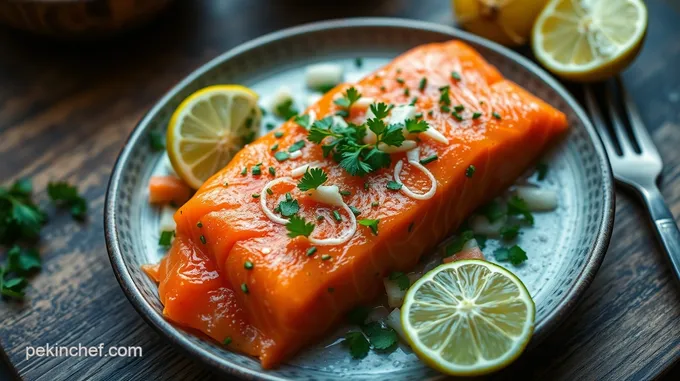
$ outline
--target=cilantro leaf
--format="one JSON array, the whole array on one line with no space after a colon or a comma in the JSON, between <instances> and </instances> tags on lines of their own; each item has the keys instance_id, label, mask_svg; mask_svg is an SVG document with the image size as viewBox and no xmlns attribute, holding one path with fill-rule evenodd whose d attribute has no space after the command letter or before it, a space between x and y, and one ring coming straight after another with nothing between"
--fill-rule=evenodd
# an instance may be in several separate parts
<instances>
[{"instance_id":1,"label":"cilantro leaf","mask_svg":"<svg viewBox=\"0 0 680 381\"><path fill-rule=\"evenodd\" d=\"M299 236L303 236L308 237L313 231L316 225L312 223L306 223L305 219L294 214L286 225L288 232L288 237L293 238Z\"/></svg>"},{"instance_id":2,"label":"cilantro leaf","mask_svg":"<svg viewBox=\"0 0 680 381\"><path fill-rule=\"evenodd\" d=\"M371 309L365 306L358 306L351 310L347 315L347 319L349 323L359 325L363 325L365 322L369 314Z\"/></svg>"},{"instance_id":3,"label":"cilantro leaf","mask_svg":"<svg viewBox=\"0 0 680 381\"><path fill-rule=\"evenodd\" d=\"M360 99L362 95L353 87L349 87L345 92L343 97L338 99L334 100L334 103L339 106L346 109L350 109L353 104Z\"/></svg>"},{"instance_id":4,"label":"cilantro leaf","mask_svg":"<svg viewBox=\"0 0 680 381\"><path fill-rule=\"evenodd\" d=\"M282 216L286 217L290 217L298 213L299 209L299 205L298 201L291 198L290 200L281 201L278 206L278 210L281 214Z\"/></svg>"},{"instance_id":5,"label":"cilantro leaf","mask_svg":"<svg viewBox=\"0 0 680 381\"><path fill-rule=\"evenodd\" d=\"M406 274L402 272L392 272L388 277L388 279L394 281L399 287L401 291L407 290L410 286L410 280Z\"/></svg>"},{"instance_id":6,"label":"cilantro leaf","mask_svg":"<svg viewBox=\"0 0 680 381\"><path fill-rule=\"evenodd\" d=\"M398 147L401 146L405 138L403 134L403 130L401 125L397 124L391 124L387 128L379 138L379 142L381 142L390 146L394 146Z\"/></svg>"},{"instance_id":7,"label":"cilantro leaf","mask_svg":"<svg viewBox=\"0 0 680 381\"><path fill-rule=\"evenodd\" d=\"M21 276L27 275L34 271L41 269L41 259L37 250L35 249L23 249L17 245L13 245L7 252L7 265L6 272L12 272Z\"/></svg>"},{"instance_id":8,"label":"cilantro leaf","mask_svg":"<svg viewBox=\"0 0 680 381\"><path fill-rule=\"evenodd\" d=\"M520 228L520 224L505 224L505 225L501 227L500 232L501 237L505 240L511 240L517 237L519 233Z\"/></svg>"},{"instance_id":9,"label":"cilantro leaf","mask_svg":"<svg viewBox=\"0 0 680 381\"><path fill-rule=\"evenodd\" d=\"M342 153L342 158L340 162L340 166L346 170L350 175L355 176L362 176L372 171L373 169L370 165L364 162L361 157L362 150L360 149L353 152L350 151Z\"/></svg>"},{"instance_id":10,"label":"cilantro leaf","mask_svg":"<svg viewBox=\"0 0 680 381\"><path fill-rule=\"evenodd\" d=\"M380 103L374 103L369 106L370 110L377 119L382 119L386 117L387 117L391 108L386 104L382 102L378 102Z\"/></svg>"},{"instance_id":11,"label":"cilantro leaf","mask_svg":"<svg viewBox=\"0 0 680 381\"><path fill-rule=\"evenodd\" d=\"M366 123L369 129L377 135L380 136L387 128L387 126L385 122L378 118L372 118L366 121Z\"/></svg>"},{"instance_id":12,"label":"cilantro leaf","mask_svg":"<svg viewBox=\"0 0 680 381\"><path fill-rule=\"evenodd\" d=\"M525 200L517 196L513 196L507 203L507 215L522 215L525 221L531 225L535 224L534 223L534 219L532 214Z\"/></svg>"},{"instance_id":13,"label":"cilantro leaf","mask_svg":"<svg viewBox=\"0 0 680 381\"><path fill-rule=\"evenodd\" d=\"M466 230L459 234L459 235L456 239L446 246L446 255L449 256L457 253L462 251L464 244L468 241L474 238L474 232L471 230Z\"/></svg>"},{"instance_id":14,"label":"cilantro leaf","mask_svg":"<svg viewBox=\"0 0 680 381\"><path fill-rule=\"evenodd\" d=\"M299 111L297 109L294 104L292 99L289 99L277 105L275 109L275 114L281 117L286 120L287 120L297 115Z\"/></svg>"},{"instance_id":15,"label":"cilantro leaf","mask_svg":"<svg viewBox=\"0 0 680 381\"><path fill-rule=\"evenodd\" d=\"M22 299L24 296L24 291L27 285L27 283L24 277L13 277L9 279L5 278L5 274L4 269L0 268L0 287L0 294L4 296L16 299Z\"/></svg>"},{"instance_id":16,"label":"cilantro leaf","mask_svg":"<svg viewBox=\"0 0 680 381\"><path fill-rule=\"evenodd\" d=\"M332 136L332 137L341 138L342 136L332 131L333 123L333 117L325 117L325 118L315 121L312 125L309 133L307 137L308 140L314 143L319 144L327 137Z\"/></svg>"},{"instance_id":17,"label":"cilantro leaf","mask_svg":"<svg viewBox=\"0 0 680 381\"><path fill-rule=\"evenodd\" d=\"M16 224L23 238L27 238L32 239L38 236L43 223L45 222L45 216L37 207L31 204L23 203L15 199L10 199L11 205L10 217L11 223Z\"/></svg>"},{"instance_id":18,"label":"cilantro leaf","mask_svg":"<svg viewBox=\"0 0 680 381\"><path fill-rule=\"evenodd\" d=\"M21 178L16 181L9 190L9 194L16 197L30 197L33 189L32 182L29 178Z\"/></svg>"},{"instance_id":19,"label":"cilantro leaf","mask_svg":"<svg viewBox=\"0 0 680 381\"><path fill-rule=\"evenodd\" d=\"M492 201L483 206L478 209L478 213L480 213L484 215L491 224L503 217L505 213L504 213L499 202L493 199Z\"/></svg>"},{"instance_id":20,"label":"cilantro leaf","mask_svg":"<svg viewBox=\"0 0 680 381\"><path fill-rule=\"evenodd\" d=\"M298 151L304 147L305 145L305 144L304 140L299 140L293 144L288 148L288 152L291 153Z\"/></svg>"},{"instance_id":21,"label":"cilantro leaf","mask_svg":"<svg viewBox=\"0 0 680 381\"><path fill-rule=\"evenodd\" d=\"M149 131L148 135L149 141L149 145L152 151L156 152L161 151L165 149L164 134L163 132L157 129L152 129L154 130Z\"/></svg>"},{"instance_id":22,"label":"cilantro leaf","mask_svg":"<svg viewBox=\"0 0 680 381\"><path fill-rule=\"evenodd\" d=\"M364 160L373 170L377 170L381 168L386 168L390 166L391 162L391 158L389 154L374 147L369 152L369 153L364 156Z\"/></svg>"},{"instance_id":23,"label":"cilantro leaf","mask_svg":"<svg viewBox=\"0 0 680 381\"><path fill-rule=\"evenodd\" d=\"M87 201L79 195L76 187L72 186L65 182L58 182L54 183L50 182L47 187L48 194L53 203L59 206L70 208L71 214L74 219L83 220L87 211Z\"/></svg>"},{"instance_id":24,"label":"cilantro leaf","mask_svg":"<svg viewBox=\"0 0 680 381\"><path fill-rule=\"evenodd\" d=\"M360 220L357 221L360 225L369 227L374 235L378 236L378 225L380 221L379 219L364 219Z\"/></svg>"},{"instance_id":25,"label":"cilantro leaf","mask_svg":"<svg viewBox=\"0 0 680 381\"><path fill-rule=\"evenodd\" d=\"M526 252L517 245L515 245L509 248L502 247L498 249L494 252L494 256L498 262L503 262L508 261L512 264L516 266L522 263L528 259Z\"/></svg>"},{"instance_id":26,"label":"cilantro leaf","mask_svg":"<svg viewBox=\"0 0 680 381\"><path fill-rule=\"evenodd\" d=\"M389 182L388 180L387 186L386 184L387 189L396 191L400 190L403 186L403 184L397 182L392 180L390 180Z\"/></svg>"},{"instance_id":27,"label":"cilantro leaf","mask_svg":"<svg viewBox=\"0 0 680 381\"><path fill-rule=\"evenodd\" d=\"M365 336L360 332L355 331L349 332L345 335L344 341L349 348L351 356L356 359L360 359L365 357L368 354L370 347L369 343Z\"/></svg>"},{"instance_id":28,"label":"cilantro leaf","mask_svg":"<svg viewBox=\"0 0 680 381\"><path fill-rule=\"evenodd\" d=\"M171 245L173 237L175 233L175 231L171 230L169 231L162 231L159 240L159 246L167 248Z\"/></svg>"},{"instance_id":29,"label":"cilantro leaf","mask_svg":"<svg viewBox=\"0 0 680 381\"><path fill-rule=\"evenodd\" d=\"M307 114L302 114L304 115L299 115L294 117L294 122L300 126L308 130L310 129L311 124L311 120L309 115Z\"/></svg>"},{"instance_id":30,"label":"cilantro leaf","mask_svg":"<svg viewBox=\"0 0 680 381\"><path fill-rule=\"evenodd\" d=\"M304 175L298 183L297 186L302 192L317 188L328 180L326 173L320 168L308 168Z\"/></svg>"},{"instance_id":31,"label":"cilantro leaf","mask_svg":"<svg viewBox=\"0 0 680 381\"><path fill-rule=\"evenodd\" d=\"M395 331L391 328L382 326L382 324L378 322L373 322L362 327L362 329L366 335L367 335L371 345L377 350L385 350L389 349L395 345L398 341L398 337Z\"/></svg>"},{"instance_id":32,"label":"cilantro leaf","mask_svg":"<svg viewBox=\"0 0 680 381\"><path fill-rule=\"evenodd\" d=\"M409 133L416 133L425 132L429 127L428 123L424 120L422 120L406 119L404 123L406 128Z\"/></svg>"}]
</instances>

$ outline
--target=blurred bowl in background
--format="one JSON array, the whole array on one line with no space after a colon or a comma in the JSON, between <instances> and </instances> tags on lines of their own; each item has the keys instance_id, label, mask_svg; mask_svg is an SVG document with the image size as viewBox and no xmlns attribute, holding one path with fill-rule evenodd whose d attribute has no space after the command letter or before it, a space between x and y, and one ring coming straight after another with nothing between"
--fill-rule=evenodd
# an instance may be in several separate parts
<instances>
[{"instance_id":1,"label":"blurred bowl in background","mask_svg":"<svg viewBox=\"0 0 680 381\"><path fill-rule=\"evenodd\" d=\"M16 28L44 35L48 35L63 38L84 38L88 39L108 35L140 24L149 20L168 5L173 0L0 0L0 23Z\"/></svg>"}]
</instances>

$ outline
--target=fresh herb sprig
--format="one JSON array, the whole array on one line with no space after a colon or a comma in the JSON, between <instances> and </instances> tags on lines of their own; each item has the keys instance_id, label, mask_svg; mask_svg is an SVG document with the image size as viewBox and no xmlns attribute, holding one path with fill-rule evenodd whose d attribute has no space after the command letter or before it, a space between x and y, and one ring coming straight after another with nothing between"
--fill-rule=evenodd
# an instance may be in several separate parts
<instances>
[{"instance_id":1,"label":"fresh herb sprig","mask_svg":"<svg viewBox=\"0 0 680 381\"><path fill-rule=\"evenodd\" d=\"M285 225L288 231L288 237L293 238L300 236L308 237L313 231L316 225L312 223L307 223L304 218L293 214L289 220L289 222Z\"/></svg>"},{"instance_id":2,"label":"fresh herb sprig","mask_svg":"<svg viewBox=\"0 0 680 381\"><path fill-rule=\"evenodd\" d=\"M328 180L327 174L320 168L312 168L307 170L298 183L297 186L302 192L318 188Z\"/></svg>"}]
</instances>

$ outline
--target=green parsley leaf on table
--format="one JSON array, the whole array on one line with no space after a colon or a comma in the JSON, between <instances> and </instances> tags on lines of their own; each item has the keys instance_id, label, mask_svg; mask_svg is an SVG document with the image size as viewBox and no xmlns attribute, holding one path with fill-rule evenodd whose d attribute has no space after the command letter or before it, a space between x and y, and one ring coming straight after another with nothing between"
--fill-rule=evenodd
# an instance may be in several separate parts
<instances>
[{"instance_id":1,"label":"green parsley leaf on table","mask_svg":"<svg viewBox=\"0 0 680 381\"><path fill-rule=\"evenodd\" d=\"M360 359L365 357L368 353L370 348L370 344L362 332L354 331L352 332L348 332L345 336L344 341L349 348L351 356L356 359Z\"/></svg>"},{"instance_id":2,"label":"green parsley leaf on table","mask_svg":"<svg viewBox=\"0 0 680 381\"><path fill-rule=\"evenodd\" d=\"M54 183L50 182L47 187L47 191L50 198L56 205L69 208L73 218L80 220L84 220L87 209L87 201L79 195L76 187L72 186L65 182L58 182Z\"/></svg>"},{"instance_id":3,"label":"green parsley leaf on table","mask_svg":"<svg viewBox=\"0 0 680 381\"><path fill-rule=\"evenodd\" d=\"M360 99L362 95L353 87L349 87L345 92L342 98L335 99L334 102L337 105L345 109L349 110L354 103Z\"/></svg>"},{"instance_id":4,"label":"green parsley leaf on table","mask_svg":"<svg viewBox=\"0 0 680 381\"><path fill-rule=\"evenodd\" d=\"M502 247L498 249L494 252L494 256L498 262L504 262L508 261L512 264L516 266L522 263L528 259L526 252L517 245L515 245L509 248Z\"/></svg>"},{"instance_id":5,"label":"green parsley leaf on table","mask_svg":"<svg viewBox=\"0 0 680 381\"><path fill-rule=\"evenodd\" d=\"M328 180L326 173L320 168L312 168L307 170L298 183L297 186L302 192L318 188L320 186Z\"/></svg>"},{"instance_id":6,"label":"green parsley leaf on table","mask_svg":"<svg viewBox=\"0 0 680 381\"><path fill-rule=\"evenodd\" d=\"M297 115L299 111L295 106L293 100L289 99L277 105L275 109L275 114L286 120L287 120Z\"/></svg>"},{"instance_id":7,"label":"green parsley leaf on table","mask_svg":"<svg viewBox=\"0 0 680 381\"><path fill-rule=\"evenodd\" d=\"M378 225L380 221L379 219L364 219L360 220L357 221L360 225L369 227L374 235L378 236Z\"/></svg>"},{"instance_id":8,"label":"green parsley leaf on table","mask_svg":"<svg viewBox=\"0 0 680 381\"><path fill-rule=\"evenodd\" d=\"M406 129L410 133L416 133L425 132L429 127L428 123L424 120L420 120L408 119L404 121Z\"/></svg>"},{"instance_id":9,"label":"green parsley leaf on table","mask_svg":"<svg viewBox=\"0 0 680 381\"><path fill-rule=\"evenodd\" d=\"M8 245L21 240L32 240L38 238L42 226L46 220L45 214L33 203L31 195L32 187L30 180L26 179L19 179L10 188L0 187L0 244Z\"/></svg>"},{"instance_id":10,"label":"green parsley leaf on table","mask_svg":"<svg viewBox=\"0 0 680 381\"><path fill-rule=\"evenodd\" d=\"M371 309L365 306L358 306L353 309L347 314L347 319L350 324L363 325L368 317L370 313Z\"/></svg>"},{"instance_id":11,"label":"green parsley leaf on table","mask_svg":"<svg viewBox=\"0 0 680 381\"><path fill-rule=\"evenodd\" d=\"M6 297L17 299L23 298L25 289L28 285L26 277L32 273L41 269L41 260L37 250L24 248L14 245L7 252L6 263L4 267L0 267L0 294Z\"/></svg>"},{"instance_id":12,"label":"green parsley leaf on table","mask_svg":"<svg viewBox=\"0 0 680 381\"><path fill-rule=\"evenodd\" d=\"M311 234L315 227L314 223L306 223L305 219L294 214L286 225L288 232L288 237L293 238L299 236L303 236L307 237Z\"/></svg>"},{"instance_id":13,"label":"green parsley leaf on table","mask_svg":"<svg viewBox=\"0 0 680 381\"><path fill-rule=\"evenodd\" d=\"M507 214L512 216L519 215L523 216L525 221L531 225L535 224L534 223L534 219L532 214L525 200L517 196L513 196L508 200L507 205Z\"/></svg>"},{"instance_id":14,"label":"green parsley leaf on table","mask_svg":"<svg viewBox=\"0 0 680 381\"><path fill-rule=\"evenodd\" d=\"M388 277L388 279L395 282L399 287L401 291L407 290L410 286L410 280L406 274L402 272L392 272Z\"/></svg>"},{"instance_id":15,"label":"green parsley leaf on table","mask_svg":"<svg viewBox=\"0 0 680 381\"><path fill-rule=\"evenodd\" d=\"M392 328L383 326L380 322L372 322L362 327L362 329L368 338L374 349L381 351L387 350L393 347L398 341L397 333Z\"/></svg>"},{"instance_id":16,"label":"green parsley leaf on table","mask_svg":"<svg viewBox=\"0 0 680 381\"><path fill-rule=\"evenodd\" d=\"M471 230L465 230L459 234L457 238L452 241L451 243L446 246L446 256L450 256L462 251L464 244L468 241L474 238L474 232Z\"/></svg>"},{"instance_id":17,"label":"green parsley leaf on table","mask_svg":"<svg viewBox=\"0 0 680 381\"><path fill-rule=\"evenodd\" d=\"M149 132L148 136L149 140L149 145L152 151L156 152L161 151L165 149L164 132L157 129L154 129Z\"/></svg>"}]
</instances>

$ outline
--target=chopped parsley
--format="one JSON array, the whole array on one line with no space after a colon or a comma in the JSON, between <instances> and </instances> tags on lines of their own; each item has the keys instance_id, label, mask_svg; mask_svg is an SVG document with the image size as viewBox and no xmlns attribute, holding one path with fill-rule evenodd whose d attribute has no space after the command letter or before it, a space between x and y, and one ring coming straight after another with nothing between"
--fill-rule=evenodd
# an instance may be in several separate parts
<instances>
[{"instance_id":1,"label":"chopped parsley","mask_svg":"<svg viewBox=\"0 0 680 381\"><path fill-rule=\"evenodd\" d=\"M332 214L334 219L338 222L340 222L342 221L342 217L341 216L337 210L333 210Z\"/></svg>"},{"instance_id":2,"label":"chopped parsley","mask_svg":"<svg viewBox=\"0 0 680 381\"><path fill-rule=\"evenodd\" d=\"M345 92L341 98L335 99L333 103L344 109L349 110L354 103L360 99L362 95L353 87L349 87Z\"/></svg>"},{"instance_id":3,"label":"chopped parsley","mask_svg":"<svg viewBox=\"0 0 680 381\"><path fill-rule=\"evenodd\" d=\"M426 77L422 77L419 84L419 90L422 92L425 88L427 85L427 79Z\"/></svg>"},{"instance_id":4,"label":"chopped parsley","mask_svg":"<svg viewBox=\"0 0 680 381\"><path fill-rule=\"evenodd\" d=\"M247 167L245 167L241 170L240 174L243 176L247 175Z\"/></svg>"},{"instance_id":5,"label":"chopped parsley","mask_svg":"<svg viewBox=\"0 0 680 381\"><path fill-rule=\"evenodd\" d=\"M397 285L402 291L407 290L410 286L410 280L406 274L402 272L392 272L388 277L389 280L394 281Z\"/></svg>"},{"instance_id":6,"label":"chopped parsley","mask_svg":"<svg viewBox=\"0 0 680 381\"><path fill-rule=\"evenodd\" d=\"M149 132L148 136L149 140L149 145L152 151L156 152L161 151L165 149L164 134L163 132L157 129L154 129Z\"/></svg>"},{"instance_id":7,"label":"chopped parsley","mask_svg":"<svg viewBox=\"0 0 680 381\"><path fill-rule=\"evenodd\" d=\"M351 356L356 359L360 359L366 357L370 349L370 345L368 341L362 332L355 331L346 333L344 338L344 342L349 348Z\"/></svg>"},{"instance_id":8,"label":"chopped parsley","mask_svg":"<svg viewBox=\"0 0 680 381\"><path fill-rule=\"evenodd\" d=\"M289 99L277 105L275 109L275 114L281 117L286 120L287 120L298 114L298 111L294 104L292 99Z\"/></svg>"},{"instance_id":9,"label":"chopped parsley","mask_svg":"<svg viewBox=\"0 0 680 381\"><path fill-rule=\"evenodd\" d=\"M355 207L351 205L349 207L351 211L354 215L355 216L359 216L361 213L361 211Z\"/></svg>"},{"instance_id":10,"label":"chopped parsley","mask_svg":"<svg viewBox=\"0 0 680 381\"><path fill-rule=\"evenodd\" d=\"M241 289L243 293L247 294L249 293L249 289L246 283L242 283L241 285Z\"/></svg>"},{"instance_id":11,"label":"chopped parsley","mask_svg":"<svg viewBox=\"0 0 680 381\"><path fill-rule=\"evenodd\" d=\"M370 313L371 309L365 306L358 306L351 310L347 315L347 319L349 323L357 325L363 325L368 317Z\"/></svg>"},{"instance_id":12,"label":"chopped parsley","mask_svg":"<svg viewBox=\"0 0 680 381\"><path fill-rule=\"evenodd\" d=\"M400 85L404 85L405 81L401 78L397 78L396 80Z\"/></svg>"},{"instance_id":13,"label":"chopped parsley","mask_svg":"<svg viewBox=\"0 0 680 381\"><path fill-rule=\"evenodd\" d=\"M474 112L472 116L472 119L477 119L481 117L482 115L482 113L480 112Z\"/></svg>"},{"instance_id":14,"label":"chopped parsley","mask_svg":"<svg viewBox=\"0 0 680 381\"><path fill-rule=\"evenodd\" d=\"M493 113L492 111L492 115L495 119L499 120L501 119L501 115L498 112L494 111Z\"/></svg>"},{"instance_id":15,"label":"chopped parsley","mask_svg":"<svg viewBox=\"0 0 680 381\"><path fill-rule=\"evenodd\" d=\"M425 132L429 127L428 123L424 120L420 120L408 119L404 121L404 123L406 128L409 133L416 133Z\"/></svg>"},{"instance_id":16,"label":"chopped parsley","mask_svg":"<svg viewBox=\"0 0 680 381\"><path fill-rule=\"evenodd\" d=\"M520 224L505 224L505 225L501 227L500 232L501 237L505 240L511 240L517 237L519 233L520 228Z\"/></svg>"},{"instance_id":17,"label":"chopped parsley","mask_svg":"<svg viewBox=\"0 0 680 381\"><path fill-rule=\"evenodd\" d=\"M537 178L539 181L543 181L546 177L549 169L547 164L543 162L541 162L537 164L536 168Z\"/></svg>"},{"instance_id":18,"label":"chopped parsley","mask_svg":"<svg viewBox=\"0 0 680 381\"><path fill-rule=\"evenodd\" d=\"M47 186L47 192L50 199L56 206L68 208L72 217L80 221L84 220L87 212L87 201L79 195L76 187L72 186L65 182L55 182L57 183L50 182Z\"/></svg>"},{"instance_id":19,"label":"chopped parsley","mask_svg":"<svg viewBox=\"0 0 680 381\"><path fill-rule=\"evenodd\" d=\"M493 223L501 218L505 215L505 212L503 211L499 202L493 199L492 201L483 206L478 209L478 213L480 213L484 215L490 223Z\"/></svg>"},{"instance_id":20,"label":"chopped parsley","mask_svg":"<svg viewBox=\"0 0 680 381\"><path fill-rule=\"evenodd\" d=\"M379 202L375 201L374 200L371 204L372 207L377 207L379 206Z\"/></svg>"},{"instance_id":21,"label":"chopped parsley","mask_svg":"<svg viewBox=\"0 0 680 381\"><path fill-rule=\"evenodd\" d=\"M449 95L449 91L450 87L448 85L439 88L440 93L439 104L443 106L450 106L451 102Z\"/></svg>"},{"instance_id":22,"label":"chopped parsley","mask_svg":"<svg viewBox=\"0 0 680 381\"><path fill-rule=\"evenodd\" d=\"M339 193L343 196L349 196L351 195L351 191L345 190L340 190Z\"/></svg>"},{"instance_id":23,"label":"chopped parsley","mask_svg":"<svg viewBox=\"0 0 680 381\"><path fill-rule=\"evenodd\" d=\"M420 160L420 164L425 165L426 165L438 159L438 157L436 154Z\"/></svg>"},{"instance_id":24,"label":"chopped parsley","mask_svg":"<svg viewBox=\"0 0 680 381\"><path fill-rule=\"evenodd\" d=\"M274 156L277 161L282 162L288 160L290 157L289 153L288 153L284 151L277 151Z\"/></svg>"},{"instance_id":25,"label":"chopped parsley","mask_svg":"<svg viewBox=\"0 0 680 381\"><path fill-rule=\"evenodd\" d=\"M255 193L251 195L253 199L254 198L257 199L258 197L259 199L260 195L261 194Z\"/></svg>"},{"instance_id":26,"label":"chopped parsley","mask_svg":"<svg viewBox=\"0 0 680 381\"><path fill-rule=\"evenodd\" d=\"M331 255L327 254L325 254L321 256L321 260L324 261L330 260L332 258Z\"/></svg>"},{"instance_id":27,"label":"chopped parsley","mask_svg":"<svg viewBox=\"0 0 680 381\"><path fill-rule=\"evenodd\" d=\"M162 231L158 242L159 246L167 248L171 245L173 236L174 236L175 232L174 230L169 230L171 231Z\"/></svg>"},{"instance_id":28,"label":"chopped parsley","mask_svg":"<svg viewBox=\"0 0 680 381\"><path fill-rule=\"evenodd\" d=\"M464 111L465 107L461 104L454 106L454 110L457 112L461 112Z\"/></svg>"},{"instance_id":29,"label":"chopped parsley","mask_svg":"<svg viewBox=\"0 0 680 381\"><path fill-rule=\"evenodd\" d=\"M402 187L404 185L395 181L389 180L386 186L387 188L388 189L396 191L400 190Z\"/></svg>"},{"instance_id":30,"label":"chopped parsley","mask_svg":"<svg viewBox=\"0 0 680 381\"><path fill-rule=\"evenodd\" d=\"M277 131L273 133L276 138L280 138L284 136L284 133L281 131Z\"/></svg>"},{"instance_id":31,"label":"chopped parsley","mask_svg":"<svg viewBox=\"0 0 680 381\"><path fill-rule=\"evenodd\" d=\"M306 256L308 256L308 257L313 255L317 252L317 248L315 247L310 247L306 252Z\"/></svg>"},{"instance_id":32,"label":"chopped parsley","mask_svg":"<svg viewBox=\"0 0 680 381\"><path fill-rule=\"evenodd\" d=\"M281 215L285 217L290 217L298 213L299 209L299 205L298 201L293 199L287 194L286 200L280 202L277 208Z\"/></svg>"},{"instance_id":33,"label":"chopped parsley","mask_svg":"<svg viewBox=\"0 0 680 381\"><path fill-rule=\"evenodd\" d=\"M328 180L326 173L320 168L308 168L307 170L298 183L297 186L302 192L318 188L320 186Z\"/></svg>"},{"instance_id":34,"label":"chopped parsley","mask_svg":"<svg viewBox=\"0 0 680 381\"><path fill-rule=\"evenodd\" d=\"M272 176L276 176L276 171L274 167L270 166L268 169L268 171Z\"/></svg>"},{"instance_id":35,"label":"chopped parsley","mask_svg":"<svg viewBox=\"0 0 680 381\"><path fill-rule=\"evenodd\" d=\"M304 140L299 140L293 144L288 148L288 152L291 153L298 151L304 147L305 145L305 144Z\"/></svg>"},{"instance_id":36,"label":"chopped parsley","mask_svg":"<svg viewBox=\"0 0 680 381\"><path fill-rule=\"evenodd\" d=\"M265 126L268 131L272 130L277 126L273 123L267 123Z\"/></svg>"},{"instance_id":37,"label":"chopped parsley","mask_svg":"<svg viewBox=\"0 0 680 381\"><path fill-rule=\"evenodd\" d=\"M206 244L207 243L206 239L204 235L201 235L199 238L202 244Z\"/></svg>"},{"instance_id":38,"label":"chopped parsley","mask_svg":"<svg viewBox=\"0 0 680 381\"><path fill-rule=\"evenodd\" d=\"M465 172L465 176L469 178L472 178L476 170L476 167L473 165L469 165Z\"/></svg>"},{"instance_id":39,"label":"chopped parsley","mask_svg":"<svg viewBox=\"0 0 680 381\"><path fill-rule=\"evenodd\" d=\"M270 148L271 151L277 151L279 147L279 144L277 143L273 145Z\"/></svg>"},{"instance_id":40,"label":"chopped parsley","mask_svg":"<svg viewBox=\"0 0 680 381\"><path fill-rule=\"evenodd\" d=\"M453 112L452 115L456 120L461 121L463 120L463 118L459 113L455 112Z\"/></svg>"},{"instance_id":41,"label":"chopped parsley","mask_svg":"<svg viewBox=\"0 0 680 381\"><path fill-rule=\"evenodd\" d=\"M251 171L252 175L257 176L261 175L261 167L260 165L256 165L251 168Z\"/></svg>"},{"instance_id":42,"label":"chopped parsley","mask_svg":"<svg viewBox=\"0 0 680 381\"><path fill-rule=\"evenodd\" d=\"M269 188L266 189L267 194L271 196L272 195L275 193Z\"/></svg>"},{"instance_id":43,"label":"chopped parsley","mask_svg":"<svg viewBox=\"0 0 680 381\"><path fill-rule=\"evenodd\" d=\"M369 227L373 234L377 236L378 234L378 227L380 220L378 219L364 219L360 220L357 221L360 225Z\"/></svg>"},{"instance_id":44,"label":"chopped parsley","mask_svg":"<svg viewBox=\"0 0 680 381\"><path fill-rule=\"evenodd\" d=\"M356 59L355 57L354 63L357 68L361 68L363 64L363 62L362 58L358 57Z\"/></svg>"},{"instance_id":45,"label":"chopped parsley","mask_svg":"<svg viewBox=\"0 0 680 381\"><path fill-rule=\"evenodd\" d=\"M203 226L202 222L200 221L199 222L198 221L196 225L198 228L202 228Z\"/></svg>"},{"instance_id":46,"label":"chopped parsley","mask_svg":"<svg viewBox=\"0 0 680 381\"><path fill-rule=\"evenodd\" d=\"M513 196L508 200L507 205L507 214L511 216L521 215L528 224L533 225L534 223L534 219L532 214L525 200L517 196Z\"/></svg>"},{"instance_id":47,"label":"chopped parsley","mask_svg":"<svg viewBox=\"0 0 680 381\"><path fill-rule=\"evenodd\" d=\"M503 262L509 261L512 264L516 266L522 263L528 259L526 252L517 245L515 245L509 248L502 247L498 249L494 252L494 256L498 261Z\"/></svg>"},{"instance_id":48,"label":"chopped parsley","mask_svg":"<svg viewBox=\"0 0 680 381\"><path fill-rule=\"evenodd\" d=\"M288 232L288 237L293 238L299 236L303 236L307 237L311 234L315 227L314 223L306 223L305 219L294 214L286 225Z\"/></svg>"},{"instance_id":49,"label":"chopped parsley","mask_svg":"<svg viewBox=\"0 0 680 381\"><path fill-rule=\"evenodd\" d=\"M408 97L409 95L410 97L410 90L409 88L405 88L404 91L404 96Z\"/></svg>"},{"instance_id":50,"label":"chopped parsley","mask_svg":"<svg viewBox=\"0 0 680 381\"><path fill-rule=\"evenodd\" d=\"M254 267L254 265L251 261L247 260L244 263L244 268L247 270L252 270Z\"/></svg>"},{"instance_id":51,"label":"chopped parsley","mask_svg":"<svg viewBox=\"0 0 680 381\"><path fill-rule=\"evenodd\" d=\"M294 122L300 126L306 129L309 129L311 124L310 116L307 114L302 114L304 115L299 115L294 117Z\"/></svg>"},{"instance_id":52,"label":"chopped parsley","mask_svg":"<svg viewBox=\"0 0 680 381\"><path fill-rule=\"evenodd\" d=\"M459 81L461 80L461 76L460 75L457 71L453 71L451 74L451 78L457 81Z\"/></svg>"},{"instance_id":53,"label":"chopped parsley","mask_svg":"<svg viewBox=\"0 0 680 381\"><path fill-rule=\"evenodd\" d=\"M466 230L459 234L457 238L455 239L449 244L445 248L447 257L462 251L464 245L468 240L474 239L474 232L470 230Z\"/></svg>"}]
</instances>

